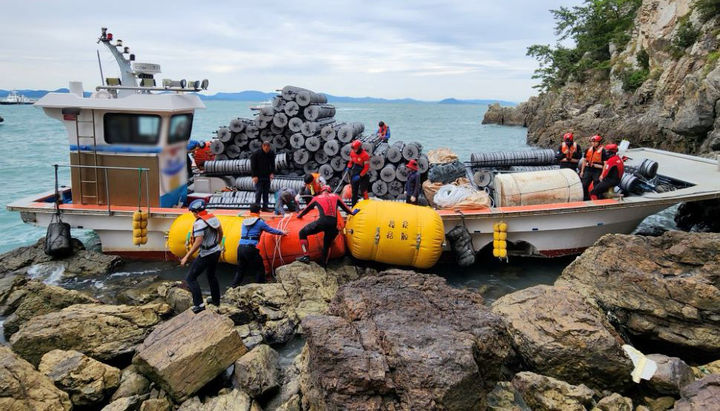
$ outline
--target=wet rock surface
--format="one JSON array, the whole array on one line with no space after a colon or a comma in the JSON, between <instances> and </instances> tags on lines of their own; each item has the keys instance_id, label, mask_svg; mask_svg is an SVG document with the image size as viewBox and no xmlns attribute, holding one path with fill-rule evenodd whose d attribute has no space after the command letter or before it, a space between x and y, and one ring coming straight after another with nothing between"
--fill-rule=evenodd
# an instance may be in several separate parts
<instances>
[{"instance_id":1,"label":"wet rock surface","mask_svg":"<svg viewBox=\"0 0 720 411\"><path fill-rule=\"evenodd\" d=\"M9 348L0 346L0 409L9 410L43 409L52 410L69 410L73 407L68 394L57 388L50 379L38 371L29 363L12 352Z\"/></svg>"},{"instance_id":2,"label":"wet rock surface","mask_svg":"<svg viewBox=\"0 0 720 411\"><path fill-rule=\"evenodd\" d=\"M501 297L492 306L492 311L506 319L508 331L512 338L514 347L531 370L541 374L560 379L573 384L585 384L592 387L606 387L621 388L629 384L629 375L633 368L630 359L626 357L622 349L623 341L614 330L599 308L571 289L566 287L536 286Z\"/></svg>"},{"instance_id":3,"label":"wet rock surface","mask_svg":"<svg viewBox=\"0 0 720 411\"><path fill-rule=\"evenodd\" d=\"M246 351L241 339L233 327L233 321L208 309L197 314L189 310L158 326L142 343L137 349L137 353L133 360L138 370L165 390L176 402L181 402L190 396L221 373Z\"/></svg>"},{"instance_id":4,"label":"wet rock surface","mask_svg":"<svg viewBox=\"0 0 720 411\"><path fill-rule=\"evenodd\" d=\"M720 354L720 234L702 233L689 233L670 231L659 237L644 237L624 235L605 235L565 269L556 284L570 287L582 294L595 300L604 311L609 312L617 326L638 342L654 343L666 349L685 353L684 359L695 357L717 358Z\"/></svg>"},{"instance_id":5,"label":"wet rock surface","mask_svg":"<svg viewBox=\"0 0 720 411\"><path fill-rule=\"evenodd\" d=\"M38 370L52 380L56 386L70 395L70 399L75 406L87 406L100 403L120 385L121 370L104 364L76 351L53 350L45 354L41 359Z\"/></svg>"},{"instance_id":6,"label":"wet rock surface","mask_svg":"<svg viewBox=\"0 0 720 411\"><path fill-rule=\"evenodd\" d=\"M331 304L327 315L306 316L301 325L307 336L307 360L304 374L301 378L303 408L399 408L422 409L440 408L459 409L481 408L485 406L487 393L494 387L501 373L501 366L510 353L510 344L501 319L482 305L482 298L477 294L450 288L441 277L398 270L389 270L378 276L365 277L341 287Z\"/></svg>"},{"instance_id":7,"label":"wet rock surface","mask_svg":"<svg viewBox=\"0 0 720 411\"><path fill-rule=\"evenodd\" d=\"M235 361L235 365L233 379L237 387L254 398L262 397L278 388L281 382L281 373L280 371L278 353L267 345L259 345Z\"/></svg>"},{"instance_id":8,"label":"wet rock surface","mask_svg":"<svg viewBox=\"0 0 720 411\"><path fill-rule=\"evenodd\" d=\"M686 231L701 232L720 232L720 221L717 217L720 213L720 200L715 199L695 202L683 203L679 206L674 218L675 222L679 228ZM717 132L720 133L720 127ZM720 146L716 149L720 150Z\"/></svg>"},{"instance_id":9,"label":"wet rock surface","mask_svg":"<svg viewBox=\"0 0 720 411\"><path fill-rule=\"evenodd\" d=\"M13 351L32 363L37 365L44 354L55 349L76 350L101 361L111 361L133 354L137 345L142 342L170 311L170 307L165 304L152 304L141 306L78 304L63 309L59 311L35 317L26 322L12 337L10 341Z\"/></svg>"}]
</instances>

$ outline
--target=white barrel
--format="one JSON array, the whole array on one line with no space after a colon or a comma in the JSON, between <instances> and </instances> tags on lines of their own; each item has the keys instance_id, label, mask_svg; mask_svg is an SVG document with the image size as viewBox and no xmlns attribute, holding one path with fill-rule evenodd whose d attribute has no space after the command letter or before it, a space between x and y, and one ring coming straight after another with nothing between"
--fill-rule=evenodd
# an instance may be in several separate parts
<instances>
[{"instance_id":1,"label":"white barrel","mask_svg":"<svg viewBox=\"0 0 720 411\"><path fill-rule=\"evenodd\" d=\"M583 201L583 191L580 179L576 172L570 169L551 170L503 174L496 175L493 182L495 190L495 207L501 207L546 204L568 202Z\"/></svg>"}]
</instances>

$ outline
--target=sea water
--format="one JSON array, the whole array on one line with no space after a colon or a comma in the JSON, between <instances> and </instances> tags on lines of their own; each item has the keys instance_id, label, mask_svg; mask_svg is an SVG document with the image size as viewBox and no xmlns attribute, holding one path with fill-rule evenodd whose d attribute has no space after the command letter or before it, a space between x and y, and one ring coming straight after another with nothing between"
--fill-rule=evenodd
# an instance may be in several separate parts
<instances>
[{"instance_id":1,"label":"sea water","mask_svg":"<svg viewBox=\"0 0 720 411\"><path fill-rule=\"evenodd\" d=\"M9 202L54 189L54 171L52 164L69 164L69 143L62 122L47 117L40 108L26 105L16 106L0 106L0 114L5 120L0 126L0 141L5 149L0 154L0 171L2 178L0 191L0 253L33 243L45 235L45 229L22 223L19 214L5 209ZM363 122L366 134L375 132L378 121L384 121L391 129L391 141L420 142L424 151L442 147L449 147L464 161L468 161L472 152L519 150L532 149L526 143L526 128L480 124L487 109L485 105L421 103L335 103L336 113L335 117L338 122ZM536 284L551 284L572 258L550 260L511 258L509 263L499 263L490 259L483 259L472 267L464 269L448 263L441 263L433 269L447 278L450 285L478 289L491 300L512 291ZM194 120L192 138L198 140L211 140L218 127L228 125L231 119L239 117L252 118L254 112L250 109L264 102L228 101L207 101L205 110L197 110ZM169 279L181 279L186 271L174 262L133 262L123 267L123 275L155 275ZM100 292L106 281L112 281L119 276L106 279L99 279L67 285L76 288L92 287ZM73 230L73 235L88 244L97 243L97 238L88 230ZM223 267L220 271L221 283L230 284L233 267ZM666 213L651 217L654 223L670 225L670 216ZM59 168L59 183L69 185L69 171L65 168Z\"/></svg>"}]
</instances>

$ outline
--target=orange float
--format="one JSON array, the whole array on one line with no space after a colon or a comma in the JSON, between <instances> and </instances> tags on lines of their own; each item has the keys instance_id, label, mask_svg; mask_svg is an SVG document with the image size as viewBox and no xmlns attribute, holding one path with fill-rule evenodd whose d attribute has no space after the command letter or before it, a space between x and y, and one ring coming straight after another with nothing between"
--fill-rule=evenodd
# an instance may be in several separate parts
<instances>
[{"instance_id":1,"label":"orange float","mask_svg":"<svg viewBox=\"0 0 720 411\"><path fill-rule=\"evenodd\" d=\"M313 209L301 219L297 219L295 214L288 214L284 217L264 220L270 226L287 232L287 236L279 236L263 233L259 239L258 247L267 274L279 266L291 263L303 255L299 239L299 232L304 226L318 218L318 211ZM341 234L345 223L343 218L338 215L338 227L340 232L333 243L328 258L338 258L344 256L346 252L345 237ZM324 233L308 236L309 250L309 255L312 260L321 263Z\"/></svg>"}]
</instances>

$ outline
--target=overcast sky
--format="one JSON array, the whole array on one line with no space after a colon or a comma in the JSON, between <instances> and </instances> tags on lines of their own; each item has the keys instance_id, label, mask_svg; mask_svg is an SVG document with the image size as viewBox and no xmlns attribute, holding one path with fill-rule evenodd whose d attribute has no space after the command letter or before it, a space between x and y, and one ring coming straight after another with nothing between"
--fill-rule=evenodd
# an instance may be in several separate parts
<instances>
[{"instance_id":1,"label":"overcast sky","mask_svg":"<svg viewBox=\"0 0 720 411\"><path fill-rule=\"evenodd\" d=\"M66 86L69 80L82 80L87 91L100 83L96 49L100 49L105 76L119 76L110 53L95 42L103 25L136 54L137 61L159 63L163 72L157 78L210 79L209 93L249 90L273 91L289 84L340 96L399 98L408 97L424 100L434 100L450 97L465 99L488 98L523 101L536 93L531 76L538 63L525 55L528 45L554 43L553 21L549 10L564 5L580 4L579 0L384 1L208 1L62 1L4 0L0 3L2 18L0 25L0 89L53 89Z\"/></svg>"}]
</instances>

